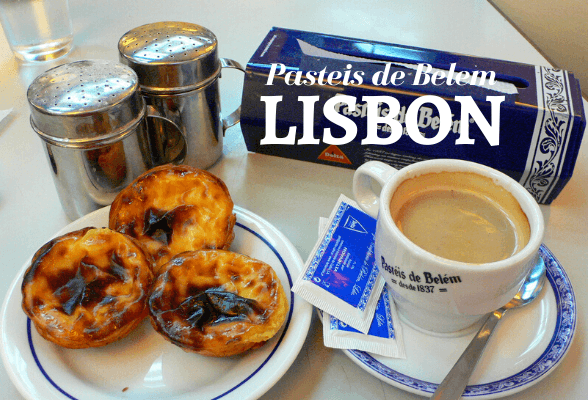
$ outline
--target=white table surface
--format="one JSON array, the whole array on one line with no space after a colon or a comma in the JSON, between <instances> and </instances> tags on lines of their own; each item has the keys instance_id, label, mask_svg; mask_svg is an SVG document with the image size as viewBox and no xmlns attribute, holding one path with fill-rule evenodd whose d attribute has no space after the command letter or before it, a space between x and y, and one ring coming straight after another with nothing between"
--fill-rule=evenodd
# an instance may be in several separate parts
<instances>
[{"instance_id":1,"label":"white table surface","mask_svg":"<svg viewBox=\"0 0 588 400\"><path fill-rule=\"evenodd\" d=\"M298 0L284 1L177 0L173 1L71 0L71 9L75 34L75 50L55 64L20 65L12 55L4 38L0 34L0 110L12 109L11 114L0 123L0 299L4 298L9 285L27 258L53 234L70 222L62 211L40 141L29 125L29 112L25 93L30 82L40 73L54 65L82 59L118 59L117 41L129 29L149 22L175 20L194 22L211 29L219 39L220 56L246 63L270 28L276 26L403 44L541 65L550 65L516 30L485 1L457 0L439 2L432 0L355 2ZM225 181L236 203L268 220L286 235L305 259L315 244L318 217L327 216L341 193L351 197L351 170L250 153L246 151L239 125L227 131L223 158L210 169ZM562 263L574 286L578 308L578 322L576 336L570 352L558 368L546 379L528 389L509 398L520 400L550 399L573 400L586 398L588 391L588 366L585 313L588 295L582 286L586 280L588 256L588 159L585 139L572 180L551 206L541 206L546 219L545 243ZM325 348L322 343L322 325L315 317L302 351L286 375L261 398L266 399L414 399L422 398L381 382L359 368L340 351ZM232 110L240 103L242 74L229 71L222 75L223 110ZM0 399L22 399L10 381L4 367L0 365Z\"/></svg>"}]
</instances>

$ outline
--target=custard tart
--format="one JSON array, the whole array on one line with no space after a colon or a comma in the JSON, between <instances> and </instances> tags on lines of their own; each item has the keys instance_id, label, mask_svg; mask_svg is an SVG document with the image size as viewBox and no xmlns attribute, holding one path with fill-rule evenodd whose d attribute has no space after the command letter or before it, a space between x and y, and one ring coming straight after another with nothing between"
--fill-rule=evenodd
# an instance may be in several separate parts
<instances>
[{"instance_id":1,"label":"custard tart","mask_svg":"<svg viewBox=\"0 0 588 400\"><path fill-rule=\"evenodd\" d=\"M281 283L274 270L266 263L241 254L223 250L201 250L179 254L164 265L161 272L155 279L148 302L151 322L156 331L169 341L187 351L215 357L232 356L260 346L275 335L283 324L289 309L288 301Z\"/></svg>"},{"instance_id":2,"label":"custard tart","mask_svg":"<svg viewBox=\"0 0 588 400\"><path fill-rule=\"evenodd\" d=\"M182 252L203 249L228 249L234 237L233 229L236 219L233 209L233 202L226 186L222 180L207 171L184 165L164 165L148 171L136 179L118 194L111 206L109 217L109 228L128 235L138 240L155 261L154 270L156 274L161 266L167 262L174 256Z\"/></svg>"},{"instance_id":3,"label":"custard tart","mask_svg":"<svg viewBox=\"0 0 588 400\"><path fill-rule=\"evenodd\" d=\"M153 277L151 269L152 260L143 251L139 244L129 237L106 228L98 229L89 227L66 234L49 241L36 252L29 267L25 272L22 284L22 307L42 337L60 346L68 348L83 348L103 346L125 337L149 314L146 302Z\"/></svg>"}]
</instances>

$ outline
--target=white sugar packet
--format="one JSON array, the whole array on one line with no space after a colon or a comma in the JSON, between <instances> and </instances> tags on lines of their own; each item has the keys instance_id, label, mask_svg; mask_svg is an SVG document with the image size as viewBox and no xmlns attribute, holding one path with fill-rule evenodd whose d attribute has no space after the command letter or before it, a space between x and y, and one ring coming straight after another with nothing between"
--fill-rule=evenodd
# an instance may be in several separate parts
<instances>
[{"instance_id":1,"label":"white sugar packet","mask_svg":"<svg viewBox=\"0 0 588 400\"><path fill-rule=\"evenodd\" d=\"M382 290L372 322L368 333L362 333L327 313L319 311L322 317L323 329L323 341L325 346L331 348L360 350L387 357L406 359L402 330L396 308L387 284ZM328 220L320 217L319 226L319 233L327 228Z\"/></svg>"},{"instance_id":2,"label":"white sugar packet","mask_svg":"<svg viewBox=\"0 0 588 400\"><path fill-rule=\"evenodd\" d=\"M326 313L322 312L323 320L323 340L326 347L342 349L353 349L372 353L387 357L400 358L406 358L401 328L395 306L387 285L385 285L380 296L373 321L367 334L354 329L336 318Z\"/></svg>"},{"instance_id":3,"label":"white sugar packet","mask_svg":"<svg viewBox=\"0 0 588 400\"><path fill-rule=\"evenodd\" d=\"M365 334L369 331L379 297L385 282L375 262L374 251L374 241L376 220L359 209L356 203L342 194L328 220L328 226L321 234L306 263L303 273L299 275L291 290L313 305Z\"/></svg>"}]
</instances>

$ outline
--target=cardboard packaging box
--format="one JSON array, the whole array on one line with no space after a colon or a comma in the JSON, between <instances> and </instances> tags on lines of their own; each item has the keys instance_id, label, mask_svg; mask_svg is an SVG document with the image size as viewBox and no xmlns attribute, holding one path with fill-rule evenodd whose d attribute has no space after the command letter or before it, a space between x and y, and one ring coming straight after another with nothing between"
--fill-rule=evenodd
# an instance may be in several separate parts
<instances>
[{"instance_id":1,"label":"cardboard packaging box","mask_svg":"<svg viewBox=\"0 0 588 400\"><path fill-rule=\"evenodd\" d=\"M355 169L368 160L379 160L399 168L421 160L437 158L453 158L473 161L501 170L525 186L542 205L551 203L571 178L586 124L579 83L572 73L563 70L392 44L273 27L248 62L242 97L241 126L248 151Z\"/></svg>"}]
</instances>

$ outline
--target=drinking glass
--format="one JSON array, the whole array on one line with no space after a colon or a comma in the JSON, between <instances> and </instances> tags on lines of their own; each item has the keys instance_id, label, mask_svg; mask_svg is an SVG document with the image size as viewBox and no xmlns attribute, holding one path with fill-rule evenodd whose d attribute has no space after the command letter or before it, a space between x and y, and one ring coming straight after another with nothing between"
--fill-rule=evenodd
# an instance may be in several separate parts
<instances>
[{"instance_id":1,"label":"drinking glass","mask_svg":"<svg viewBox=\"0 0 588 400\"><path fill-rule=\"evenodd\" d=\"M71 50L73 41L73 33L71 20L69 14L69 7L68 0L0 0L0 21L9 44L18 59L26 62L45 61L52 60L65 55Z\"/></svg>"}]
</instances>

